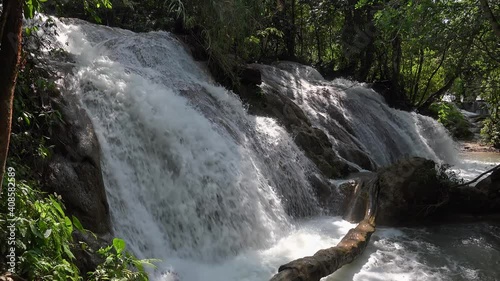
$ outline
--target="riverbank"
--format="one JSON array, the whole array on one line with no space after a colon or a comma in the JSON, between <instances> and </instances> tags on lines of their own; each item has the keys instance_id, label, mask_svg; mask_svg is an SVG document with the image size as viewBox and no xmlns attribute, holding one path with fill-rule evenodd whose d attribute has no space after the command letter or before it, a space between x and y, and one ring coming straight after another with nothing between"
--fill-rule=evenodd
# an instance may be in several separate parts
<instances>
[{"instance_id":1,"label":"riverbank","mask_svg":"<svg viewBox=\"0 0 500 281\"><path fill-rule=\"evenodd\" d=\"M490 145L480 143L482 142L474 141L461 141L459 142L460 146L460 151L463 152L484 152L499 153L500 155L500 150L493 147Z\"/></svg>"}]
</instances>

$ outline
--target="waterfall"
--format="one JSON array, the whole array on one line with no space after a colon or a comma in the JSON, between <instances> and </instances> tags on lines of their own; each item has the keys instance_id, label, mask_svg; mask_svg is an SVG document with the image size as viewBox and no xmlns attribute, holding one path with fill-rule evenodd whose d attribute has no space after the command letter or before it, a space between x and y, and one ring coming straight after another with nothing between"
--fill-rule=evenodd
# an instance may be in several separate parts
<instances>
[{"instance_id":1,"label":"waterfall","mask_svg":"<svg viewBox=\"0 0 500 281\"><path fill-rule=\"evenodd\" d=\"M281 62L274 66L260 65L255 66L263 72L265 88L272 88L294 100L304 111L315 125L325 131L341 156L349 160L349 155L341 155L346 151L358 149L368 154L373 161L379 166L388 165L405 156L419 156L437 161L453 164L457 161L457 150L444 127L431 118L417 114L393 109L388 106L380 95L368 88L364 84L342 79L337 79L331 82L325 80L314 68L290 62Z\"/></svg>"},{"instance_id":2,"label":"waterfall","mask_svg":"<svg viewBox=\"0 0 500 281\"><path fill-rule=\"evenodd\" d=\"M57 42L74 57L74 70L64 78L65 92L76 96L91 117L102 148L102 165L115 235L125 239L129 248L141 258L158 258L163 260L157 272L152 273L153 280L264 280L272 275L280 264L334 244L352 225L337 218L325 217L308 179L311 174L318 174L318 170L296 145L286 130L272 118L251 116L235 94L215 84L203 66L194 61L175 37L167 32L136 33L116 28L103 27L72 19L57 21L58 29ZM264 87L280 86L280 92L289 96L304 110L314 126L325 130L338 153L349 162L354 162L341 151L354 148L365 153L379 166L389 164L406 155L421 156L437 160L452 161L453 144L442 127L430 118L389 108L378 94L360 84L344 80L326 81L313 69L288 63L275 66L260 66L266 78Z\"/></svg>"}]
</instances>

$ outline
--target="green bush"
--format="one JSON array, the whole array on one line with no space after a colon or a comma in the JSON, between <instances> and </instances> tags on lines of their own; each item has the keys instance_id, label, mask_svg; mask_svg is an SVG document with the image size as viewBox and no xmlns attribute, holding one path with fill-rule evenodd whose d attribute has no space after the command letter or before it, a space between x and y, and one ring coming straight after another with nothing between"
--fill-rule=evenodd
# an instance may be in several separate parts
<instances>
[{"instance_id":1,"label":"green bush","mask_svg":"<svg viewBox=\"0 0 500 281\"><path fill-rule=\"evenodd\" d=\"M8 177L4 182L3 193L0 202L0 240L5 242L0 245L0 255L3 260L14 248L16 259L15 270L16 274L28 280L48 280L52 281L83 280L115 280L146 281L148 277L143 267L156 260L139 260L129 252L125 251L125 241L115 238L111 246L97 250L97 254L103 257L104 262L98 266L94 272L87 273L88 278L84 278L76 265L76 259L71 249L81 247L87 251L93 252L86 244L73 240L73 231L87 232L76 217L69 218L65 213L64 206L59 195L47 195L32 187L38 183L21 180L15 183L15 189L7 184L12 177ZM26 177L30 172L24 167L16 168L8 168L16 178ZM7 242L11 233L8 226L15 223L15 242ZM0 268L4 271L11 267L6 260L0 263L4 268ZM15 207L8 205L9 197L15 198Z\"/></svg>"},{"instance_id":2,"label":"green bush","mask_svg":"<svg viewBox=\"0 0 500 281\"><path fill-rule=\"evenodd\" d=\"M153 262L158 261L153 259L145 260L139 260L129 252L125 251L126 246L124 241L121 239L115 238L112 245L97 251L105 260L103 263L99 265L95 271L89 273L89 280L95 281L104 280L124 280L147 281L148 277L144 269L144 265L154 267Z\"/></svg>"},{"instance_id":3,"label":"green bush","mask_svg":"<svg viewBox=\"0 0 500 281\"><path fill-rule=\"evenodd\" d=\"M447 130L451 133L454 138L459 139L469 139L473 137L473 134L470 130L470 124L456 106L451 103L446 102L434 103L436 104L431 105L430 110L434 116L438 119L438 121L444 125Z\"/></svg>"},{"instance_id":4,"label":"green bush","mask_svg":"<svg viewBox=\"0 0 500 281\"><path fill-rule=\"evenodd\" d=\"M484 126L482 130L481 129L481 134L484 140L489 144L496 148L500 148L500 121L492 118L488 118L483 122Z\"/></svg>"},{"instance_id":5,"label":"green bush","mask_svg":"<svg viewBox=\"0 0 500 281\"><path fill-rule=\"evenodd\" d=\"M0 217L0 227L2 231L0 237L1 241L7 241L8 232L7 227L10 223L15 223L16 236L15 245L2 245L1 252L2 256L7 255L10 247L14 247L16 251L17 263L15 268L17 274L30 280L79 280L79 271L73 261L74 257L70 249L73 242L72 235L74 225L79 228L80 224L76 218L71 219L65 215L60 199L53 194L43 198L41 193L33 189L27 181L18 181L14 192L10 192L9 197L13 194L15 201L15 208L9 209L7 205L7 200L5 191L9 191L5 183L4 192L0 205L1 210Z\"/></svg>"}]
</instances>

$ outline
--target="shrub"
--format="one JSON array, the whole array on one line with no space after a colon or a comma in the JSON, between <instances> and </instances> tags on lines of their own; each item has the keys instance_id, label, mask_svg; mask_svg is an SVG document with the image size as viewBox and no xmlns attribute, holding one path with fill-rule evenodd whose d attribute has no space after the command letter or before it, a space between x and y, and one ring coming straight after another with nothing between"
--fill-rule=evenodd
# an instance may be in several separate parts
<instances>
[{"instance_id":1,"label":"shrub","mask_svg":"<svg viewBox=\"0 0 500 281\"><path fill-rule=\"evenodd\" d=\"M15 197L15 207L9 209L6 192L10 190L6 187L8 182L4 180L3 195L0 201L0 240L7 241L10 234L8 225L15 222L15 244L2 243L0 247L1 260L10 252L10 247L14 247L16 256L16 274L28 280L72 281L84 279L75 263L75 257L71 249L80 244L83 249L92 253L94 251L83 243L73 240L73 231L87 232L76 217L69 218L65 213L61 197L56 195L47 195L33 188L38 183L21 180L16 183L15 191L10 193ZM96 281L103 280L146 281L148 277L143 266L148 265L157 260L140 260L125 249L125 241L115 238L112 246L99 249L96 253L103 257L104 262L96 267L95 271L86 274L90 277L85 279ZM17 166L16 173L16 178L20 178L30 174L26 167ZM0 265L6 265L6 261L2 261ZM0 268L2 271L8 268Z\"/></svg>"},{"instance_id":2,"label":"shrub","mask_svg":"<svg viewBox=\"0 0 500 281\"><path fill-rule=\"evenodd\" d=\"M473 137L473 134L470 130L470 124L459 110L454 104L446 102L434 103L436 104L431 105L430 109L432 113L438 120L441 123L445 126L454 138L459 139L469 139Z\"/></svg>"},{"instance_id":3,"label":"shrub","mask_svg":"<svg viewBox=\"0 0 500 281\"><path fill-rule=\"evenodd\" d=\"M490 117L485 120L483 129L481 130L481 134L484 140L489 144L496 148L500 148L500 121L492 118Z\"/></svg>"}]
</instances>

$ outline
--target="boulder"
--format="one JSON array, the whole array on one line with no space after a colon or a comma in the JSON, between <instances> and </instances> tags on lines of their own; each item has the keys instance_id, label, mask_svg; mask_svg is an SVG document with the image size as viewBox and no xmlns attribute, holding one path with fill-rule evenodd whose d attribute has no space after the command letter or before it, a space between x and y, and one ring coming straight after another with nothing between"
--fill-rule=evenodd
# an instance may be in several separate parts
<instances>
[{"instance_id":1,"label":"boulder","mask_svg":"<svg viewBox=\"0 0 500 281\"><path fill-rule=\"evenodd\" d=\"M487 194L489 198L493 198L500 197L500 169L496 169L487 177L478 183L475 187L479 190Z\"/></svg>"},{"instance_id":2,"label":"boulder","mask_svg":"<svg viewBox=\"0 0 500 281\"><path fill-rule=\"evenodd\" d=\"M248 85L258 85L262 83L262 79L261 72L257 69L246 67L241 71L240 76L239 74L241 83Z\"/></svg>"},{"instance_id":3,"label":"boulder","mask_svg":"<svg viewBox=\"0 0 500 281\"><path fill-rule=\"evenodd\" d=\"M500 169L498 169L482 180L475 186L468 186L457 188L452 190L451 210L455 213L467 213L475 215L500 212Z\"/></svg>"},{"instance_id":4,"label":"boulder","mask_svg":"<svg viewBox=\"0 0 500 281\"><path fill-rule=\"evenodd\" d=\"M402 225L412 223L420 220L434 213L441 207L448 203L450 194L449 193L450 183L445 175L438 172L434 161L416 157L402 160L397 163L383 169L378 172L378 183L380 187L377 224L382 225Z\"/></svg>"},{"instance_id":5,"label":"boulder","mask_svg":"<svg viewBox=\"0 0 500 281\"><path fill-rule=\"evenodd\" d=\"M66 96L55 103L59 108L64 117L64 122L55 127L51 140L54 146L54 153L44 169L43 186L44 191L61 195L66 208L69 215L73 215L79 218L83 226L97 234L105 234L111 231L109 211L102 175L100 161L100 147L90 119L86 112L70 96Z\"/></svg>"},{"instance_id":6,"label":"boulder","mask_svg":"<svg viewBox=\"0 0 500 281\"><path fill-rule=\"evenodd\" d=\"M86 232L81 232L77 230L72 233L74 241L78 241L79 243L74 243L71 250L75 257L74 263L78 268L82 274L95 271L98 265L102 264L105 260L101 255L97 253L97 250L104 248L112 244L112 235L107 235L95 236L90 233ZM82 247L80 243L85 243L86 247Z\"/></svg>"}]
</instances>

